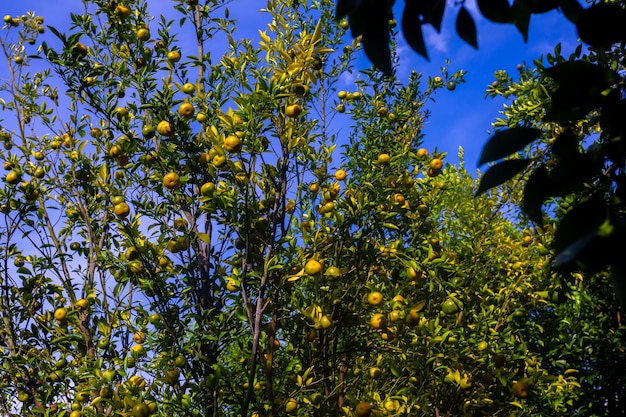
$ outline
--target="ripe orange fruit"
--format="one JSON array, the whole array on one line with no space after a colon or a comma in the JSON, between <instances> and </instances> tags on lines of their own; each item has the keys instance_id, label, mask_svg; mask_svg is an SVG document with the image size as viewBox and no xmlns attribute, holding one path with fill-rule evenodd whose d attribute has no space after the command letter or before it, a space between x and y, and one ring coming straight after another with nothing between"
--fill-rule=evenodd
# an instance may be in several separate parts
<instances>
[{"instance_id":1,"label":"ripe orange fruit","mask_svg":"<svg viewBox=\"0 0 626 417\"><path fill-rule=\"evenodd\" d=\"M167 53L167 58L171 63L175 63L181 60L181 56L180 52L176 51L171 51Z\"/></svg>"},{"instance_id":2,"label":"ripe orange fruit","mask_svg":"<svg viewBox=\"0 0 626 417\"><path fill-rule=\"evenodd\" d=\"M239 287L234 280L230 280L230 278L227 282L226 287L228 291L233 292L237 291L239 288Z\"/></svg>"},{"instance_id":3,"label":"ripe orange fruit","mask_svg":"<svg viewBox=\"0 0 626 417\"><path fill-rule=\"evenodd\" d=\"M212 164L217 168L222 168L226 166L228 160L227 160L226 156L222 155L215 155L212 160Z\"/></svg>"},{"instance_id":4,"label":"ripe orange fruit","mask_svg":"<svg viewBox=\"0 0 626 417\"><path fill-rule=\"evenodd\" d=\"M223 145L222 145L225 150L231 153L237 152L241 149L242 145L242 142L240 138L235 135L228 135L224 140Z\"/></svg>"},{"instance_id":5,"label":"ripe orange fruit","mask_svg":"<svg viewBox=\"0 0 626 417\"><path fill-rule=\"evenodd\" d=\"M137 31L137 38L142 41L146 41L150 39L150 32L149 30L145 28L142 28Z\"/></svg>"},{"instance_id":6,"label":"ripe orange fruit","mask_svg":"<svg viewBox=\"0 0 626 417\"><path fill-rule=\"evenodd\" d=\"M146 334L143 332L135 332L133 336L133 340L135 343L140 344L144 343L146 339Z\"/></svg>"},{"instance_id":7,"label":"ripe orange fruit","mask_svg":"<svg viewBox=\"0 0 626 417\"><path fill-rule=\"evenodd\" d=\"M312 183L311 185L310 183L309 190L312 192L317 193L320 189L320 187L318 183Z\"/></svg>"},{"instance_id":8,"label":"ripe orange fruit","mask_svg":"<svg viewBox=\"0 0 626 417\"><path fill-rule=\"evenodd\" d=\"M318 261L314 259L307 261L304 268L304 272L309 275L317 275L321 273L322 269L322 264Z\"/></svg>"},{"instance_id":9,"label":"ripe orange fruit","mask_svg":"<svg viewBox=\"0 0 626 417\"><path fill-rule=\"evenodd\" d=\"M109 152L109 156L110 156L113 158L118 158L122 156L123 154L123 150L121 146L119 145L114 145L110 148Z\"/></svg>"},{"instance_id":10,"label":"ripe orange fruit","mask_svg":"<svg viewBox=\"0 0 626 417\"><path fill-rule=\"evenodd\" d=\"M162 135L165 136L169 137L174 135L174 129L173 125L169 122L164 120L164 121L159 122L157 126L157 132Z\"/></svg>"},{"instance_id":11,"label":"ripe orange fruit","mask_svg":"<svg viewBox=\"0 0 626 417\"><path fill-rule=\"evenodd\" d=\"M291 104L293 105L288 105L285 110L285 114L287 117L291 117L293 118L297 117L301 114L302 110L300 106L297 104Z\"/></svg>"},{"instance_id":12,"label":"ripe orange fruit","mask_svg":"<svg viewBox=\"0 0 626 417\"><path fill-rule=\"evenodd\" d=\"M126 18L130 16L131 12L131 10L127 7L123 5L118 5L115 10L115 11L118 16L122 18Z\"/></svg>"},{"instance_id":13,"label":"ripe orange fruit","mask_svg":"<svg viewBox=\"0 0 626 417\"><path fill-rule=\"evenodd\" d=\"M182 103L179 107L178 112L180 116L186 119L188 119L192 118L195 112L195 110L192 104L190 103L184 102L186 103Z\"/></svg>"},{"instance_id":14,"label":"ripe orange fruit","mask_svg":"<svg viewBox=\"0 0 626 417\"><path fill-rule=\"evenodd\" d=\"M413 327L419 323L419 313L418 309L414 308L413 308L409 310L408 314L406 314L405 318L405 322L409 327Z\"/></svg>"},{"instance_id":15,"label":"ripe orange fruit","mask_svg":"<svg viewBox=\"0 0 626 417\"><path fill-rule=\"evenodd\" d=\"M297 401L294 399L292 398L288 400L285 406L286 413L293 414L297 411L297 405L298 407Z\"/></svg>"},{"instance_id":16,"label":"ripe orange fruit","mask_svg":"<svg viewBox=\"0 0 626 417\"><path fill-rule=\"evenodd\" d=\"M7 183L13 185L18 184L21 180L21 174L20 174L16 171L12 171L7 174L5 179Z\"/></svg>"},{"instance_id":17,"label":"ripe orange fruit","mask_svg":"<svg viewBox=\"0 0 626 417\"><path fill-rule=\"evenodd\" d=\"M163 183L164 187L170 190L172 190L177 189L180 185L180 178L178 174L174 172L168 172L163 178Z\"/></svg>"},{"instance_id":18,"label":"ripe orange fruit","mask_svg":"<svg viewBox=\"0 0 626 417\"><path fill-rule=\"evenodd\" d=\"M341 181L345 180L347 176L347 174L345 170L343 169L339 169L335 172L335 176L336 180Z\"/></svg>"},{"instance_id":19,"label":"ripe orange fruit","mask_svg":"<svg viewBox=\"0 0 626 417\"><path fill-rule=\"evenodd\" d=\"M335 206L334 202L330 201L329 201L325 203L320 207L319 212L322 214L324 214L332 212L334 210Z\"/></svg>"},{"instance_id":20,"label":"ripe orange fruit","mask_svg":"<svg viewBox=\"0 0 626 417\"><path fill-rule=\"evenodd\" d=\"M196 89L195 85L191 83L185 83L182 87L182 91L187 94L191 95L191 94L195 93Z\"/></svg>"},{"instance_id":21,"label":"ripe orange fruit","mask_svg":"<svg viewBox=\"0 0 626 417\"><path fill-rule=\"evenodd\" d=\"M528 397L529 393L529 387L526 383L519 381L515 383L514 382L512 389L512 391L515 397L520 399L524 399Z\"/></svg>"},{"instance_id":22,"label":"ripe orange fruit","mask_svg":"<svg viewBox=\"0 0 626 417\"><path fill-rule=\"evenodd\" d=\"M382 376L382 372L380 368L376 367L371 367L369 370L369 375L371 379L377 379L381 377Z\"/></svg>"},{"instance_id":23,"label":"ripe orange fruit","mask_svg":"<svg viewBox=\"0 0 626 417\"><path fill-rule=\"evenodd\" d=\"M441 159L437 158L434 158L430 161L429 168L435 171L440 171L443 167L443 162Z\"/></svg>"},{"instance_id":24,"label":"ripe orange fruit","mask_svg":"<svg viewBox=\"0 0 626 417\"><path fill-rule=\"evenodd\" d=\"M88 308L89 306L89 300L84 298L76 301L75 306L76 308L80 310L84 310Z\"/></svg>"},{"instance_id":25,"label":"ripe orange fruit","mask_svg":"<svg viewBox=\"0 0 626 417\"><path fill-rule=\"evenodd\" d=\"M54 313L54 317L58 322L65 320L65 319L67 316L67 309L63 307L56 309Z\"/></svg>"},{"instance_id":26,"label":"ripe orange fruit","mask_svg":"<svg viewBox=\"0 0 626 417\"><path fill-rule=\"evenodd\" d=\"M115 215L120 218L125 218L129 215L130 211L130 208L128 204L124 202L120 202L122 203L115 204L113 210Z\"/></svg>"},{"instance_id":27,"label":"ripe orange fruit","mask_svg":"<svg viewBox=\"0 0 626 417\"><path fill-rule=\"evenodd\" d=\"M394 203L398 205L403 205L405 202L406 201L404 196L402 195L404 194L397 193L395 194L394 195Z\"/></svg>"},{"instance_id":28,"label":"ripe orange fruit","mask_svg":"<svg viewBox=\"0 0 626 417\"><path fill-rule=\"evenodd\" d=\"M369 304L373 306L377 306L381 304L383 301L383 296L380 292L376 291L374 291L369 294L367 299Z\"/></svg>"},{"instance_id":29,"label":"ripe orange fruit","mask_svg":"<svg viewBox=\"0 0 626 417\"><path fill-rule=\"evenodd\" d=\"M390 155L385 153L378 155L377 162L380 164L386 164L390 162Z\"/></svg>"},{"instance_id":30,"label":"ripe orange fruit","mask_svg":"<svg viewBox=\"0 0 626 417\"><path fill-rule=\"evenodd\" d=\"M87 55L88 51L87 47L83 44L81 43L77 43L72 49L72 55L75 57L79 58L83 58Z\"/></svg>"},{"instance_id":31,"label":"ripe orange fruit","mask_svg":"<svg viewBox=\"0 0 626 417\"><path fill-rule=\"evenodd\" d=\"M430 167L427 171L427 175L430 177L434 177L438 176L441 172L440 170L434 170L431 168Z\"/></svg>"},{"instance_id":32,"label":"ripe orange fruit","mask_svg":"<svg viewBox=\"0 0 626 417\"><path fill-rule=\"evenodd\" d=\"M135 344L130 348L131 355L136 356L140 356L144 354L145 353L145 349L142 344Z\"/></svg>"},{"instance_id":33,"label":"ripe orange fruit","mask_svg":"<svg viewBox=\"0 0 626 417\"><path fill-rule=\"evenodd\" d=\"M386 319L384 315L380 313L376 313L371 317L370 322L371 326L375 329L382 329L387 327L387 323Z\"/></svg>"},{"instance_id":34,"label":"ripe orange fruit","mask_svg":"<svg viewBox=\"0 0 626 417\"><path fill-rule=\"evenodd\" d=\"M208 117L206 114L202 113L198 113L197 117L196 115L196 120L201 123L205 123L208 122Z\"/></svg>"},{"instance_id":35,"label":"ripe orange fruit","mask_svg":"<svg viewBox=\"0 0 626 417\"><path fill-rule=\"evenodd\" d=\"M360 402L355 408L355 412L357 416L358 417L370 417L370 416L372 412L372 408L370 404L366 402Z\"/></svg>"},{"instance_id":36,"label":"ripe orange fruit","mask_svg":"<svg viewBox=\"0 0 626 417\"><path fill-rule=\"evenodd\" d=\"M329 328L333 325L332 319L328 316L327 315L323 315L320 319L319 324L320 328L324 329L328 329Z\"/></svg>"}]
</instances>

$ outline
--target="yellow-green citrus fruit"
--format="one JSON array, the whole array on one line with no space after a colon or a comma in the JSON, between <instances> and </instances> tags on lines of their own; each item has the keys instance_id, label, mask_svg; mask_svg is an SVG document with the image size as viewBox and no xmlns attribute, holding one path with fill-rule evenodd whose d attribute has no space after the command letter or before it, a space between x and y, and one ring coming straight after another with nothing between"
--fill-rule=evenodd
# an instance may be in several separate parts
<instances>
[{"instance_id":1,"label":"yellow-green citrus fruit","mask_svg":"<svg viewBox=\"0 0 626 417\"><path fill-rule=\"evenodd\" d=\"M240 138L235 135L228 135L224 140L223 144L223 148L230 153L237 152L241 149L242 145L242 142Z\"/></svg>"},{"instance_id":2,"label":"yellow-green citrus fruit","mask_svg":"<svg viewBox=\"0 0 626 417\"><path fill-rule=\"evenodd\" d=\"M54 313L54 318L58 321L63 321L67 316L67 309L63 307L56 309Z\"/></svg>"},{"instance_id":3,"label":"yellow-green citrus fruit","mask_svg":"<svg viewBox=\"0 0 626 417\"><path fill-rule=\"evenodd\" d=\"M322 270L322 266L320 262L314 259L307 261L304 268L304 272L309 275L316 275L320 274Z\"/></svg>"},{"instance_id":4,"label":"yellow-green citrus fruit","mask_svg":"<svg viewBox=\"0 0 626 417\"><path fill-rule=\"evenodd\" d=\"M372 413L372 408L370 404L366 402L359 402L355 408L355 412L357 416L358 417L369 417Z\"/></svg>"},{"instance_id":5,"label":"yellow-green citrus fruit","mask_svg":"<svg viewBox=\"0 0 626 417\"><path fill-rule=\"evenodd\" d=\"M286 412L290 414L293 414L297 411L297 407L298 405L296 400L292 398L293 399L289 399L286 404L285 407Z\"/></svg>"},{"instance_id":6,"label":"yellow-green citrus fruit","mask_svg":"<svg viewBox=\"0 0 626 417\"><path fill-rule=\"evenodd\" d=\"M380 292L376 291L372 291L374 292L369 293L367 299L369 304L373 306L379 306L383 301L383 296Z\"/></svg>"},{"instance_id":7,"label":"yellow-green citrus fruit","mask_svg":"<svg viewBox=\"0 0 626 417\"><path fill-rule=\"evenodd\" d=\"M457 304L454 300L450 299L447 299L442 305L442 311L446 314L454 314L458 312L459 308Z\"/></svg>"},{"instance_id":8,"label":"yellow-green citrus fruit","mask_svg":"<svg viewBox=\"0 0 626 417\"><path fill-rule=\"evenodd\" d=\"M371 326L375 329L383 329L387 327L387 323L386 319L384 315L380 313L377 313L371 316L370 322Z\"/></svg>"}]
</instances>

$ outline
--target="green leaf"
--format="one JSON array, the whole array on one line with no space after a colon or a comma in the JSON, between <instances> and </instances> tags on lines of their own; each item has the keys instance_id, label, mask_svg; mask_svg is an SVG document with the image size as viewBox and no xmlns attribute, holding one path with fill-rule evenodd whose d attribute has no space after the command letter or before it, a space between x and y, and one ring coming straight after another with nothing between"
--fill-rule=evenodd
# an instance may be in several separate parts
<instances>
[{"instance_id":1,"label":"green leaf","mask_svg":"<svg viewBox=\"0 0 626 417\"><path fill-rule=\"evenodd\" d=\"M612 45L626 40L626 11L620 4L614 3L599 3L581 11L576 24L579 36L582 41L594 47L602 47L607 48Z\"/></svg>"},{"instance_id":2,"label":"green leaf","mask_svg":"<svg viewBox=\"0 0 626 417\"><path fill-rule=\"evenodd\" d=\"M478 49L477 38L477 32L475 23L472 17L469 13L466 8L462 6L459 11L457 15L456 24L456 30L460 38L470 45L476 49Z\"/></svg>"},{"instance_id":3,"label":"green leaf","mask_svg":"<svg viewBox=\"0 0 626 417\"><path fill-rule=\"evenodd\" d=\"M531 160L527 159L515 159L513 160L507 160L494 165L481 177L480 184L475 194L477 196L492 188L502 184L521 172L527 167Z\"/></svg>"},{"instance_id":4,"label":"green leaf","mask_svg":"<svg viewBox=\"0 0 626 417\"><path fill-rule=\"evenodd\" d=\"M487 162L491 162L508 156L515 152L519 151L539 137L541 133L539 129L524 127L518 127L498 132L489 139L485 145L481 154L478 164L481 165Z\"/></svg>"},{"instance_id":5,"label":"green leaf","mask_svg":"<svg viewBox=\"0 0 626 417\"><path fill-rule=\"evenodd\" d=\"M552 195L552 189L550 179L546 168L543 164L536 169L535 169L526 182L522 204L522 209L532 221L539 225L543 225L542 207L545 200Z\"/></svg>"},{"instance_id":6,"label":"green leaf","mask_svg":"<svg viewBox=\"0 0 626 417\"><path fill-rule=\"evenodd\" d=\"M407 3L404 9L401 22L403 35L411 48L427 60L429 60L428 54L426 48L422 31L422 27L417 12L413 6L413 3Z\"/></svg>"},{"instance_id":7,"label":"green leaf","mask_svg":"<svg viewBox=\"0 0 626 417\"><path fill-rule=\"evenodd\" d=\"M513 22L513 19L511 11L511 7L507 0L477 0L477 4L480 11L486 19L490 20L497 23L509 23Z\"/></svg>"}]
</instances>

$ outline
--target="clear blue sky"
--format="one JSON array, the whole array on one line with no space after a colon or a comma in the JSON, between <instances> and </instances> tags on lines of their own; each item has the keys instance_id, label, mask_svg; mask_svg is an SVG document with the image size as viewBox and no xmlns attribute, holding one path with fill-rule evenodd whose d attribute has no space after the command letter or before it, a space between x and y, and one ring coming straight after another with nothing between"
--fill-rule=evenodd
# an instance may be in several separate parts
<instances>
[{"instance_id":1,"label":"clear blue sky","mask_svg":"<svg viewBox=\"0 0 626 417\"><path fill-rule=\"evenodd\" d=\"M399 75L402 80L413 69L424 73L424 77L439 75L446 58L450 60L450 72L462 69L466 71L466 83L459 86L453 95L441 90L436 97L436 102L429 105L432 115L425 129L425 146L430 149L438 147L440 151L448 151L448 162L456 162L457 149L461 145L465 150L467 169L474 171L480 150L489 136L490 123L496 118L503 104L502 100L485 99L485 89L494 79L494 71L504 69L515 75L517 63L529 62L552 51L557 42L561 42L564 56L568 54L577 46L577 36L574 27L557 11L532 17L528 44L524 43L521 34L511 25L500 25L486 21L477 10L473 0L467 0L466 6L477 23L479 51L475 50L461 41L456 34L454 27L456 8L446 10L441 36L432 30L426 32L426 41L430 57L430 63L408 48L403 40L399 41L401 56ZM69 26L69 11L81 12L83 7L80 0L23 0L17 1L3 1L2 14L20 15L29 10L34 10L45 17L47 24L61 29ZM241 35L248 35L248 28L253 31L252 36L256 36L256 30L264 24L258 11L265 3L261 0L235 0L231 8L233 17L240 21ZM165 0L150 2L151 12L156 13L170 9L173 3ZM360 50L358 64L362 69L370 66ZM404 2L397 0L395 8L399 22Z\"/></svg>"}]
</instances>

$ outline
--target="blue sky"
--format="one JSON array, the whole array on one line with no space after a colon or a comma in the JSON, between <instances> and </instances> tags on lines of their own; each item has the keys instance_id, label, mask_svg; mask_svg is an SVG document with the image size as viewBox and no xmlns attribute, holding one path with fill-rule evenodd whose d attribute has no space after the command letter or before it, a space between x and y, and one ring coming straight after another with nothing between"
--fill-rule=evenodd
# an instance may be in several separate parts
<instances>
[{"instance_id":1,"label":"blue sky","mask_svg":"<svg viewBox=\"0 0 626 417\"><path fill-rule=\"evenodd\" d=\"M574 27L557 11L532 16L528 44L524 43L521 34L511 25L500 25L486 21L477 10L474 0L467 0L466 6L477 23L479 50L475 50L459 39L455 32L456 7L446 9L441 34L429 29L425 35L430 57L429 63L407 47L403 39L399 40L401 59L399 75L404 81L409 72L414 69L424 73L424 77L439 75L446 59L450 59L450 72L462 69L466 71L466 83L459 86L452 95L443 90L437 93L435 102L430 104L431 117L425 128L425 146L431 150L437 147L441 151L448 151L448 162L458 162L456 156L459 145L465 149L467 168L473 173L482 146L489 137L490 124L498 115L498 110L502 108L503 100L485 99L485 89L494 79L493 73L502 68L515 76L516 65L524 61L530 63L535 59L552 51L557 42L562 42L563 54L567 56L577 45L577 35ZM69 11L81 12L83 7L81 0L23 0L18 2L4 2L2 14L20 15L31 9L45 17L47 24L60 29L69 25ZM258 10L265 3L261 0L235 0L231 8L233 16L240 22L240 34L256 36L256 30L265 24ZM170 9L173 3L169 1L150 2L150 6L154 14ZM358 64L361 69L370 66L360 50ZM399 21L404 1L396 1L395 10ZM344 88L349 89L352 85L346 84Z\"/></svg>"}]
</instances>

